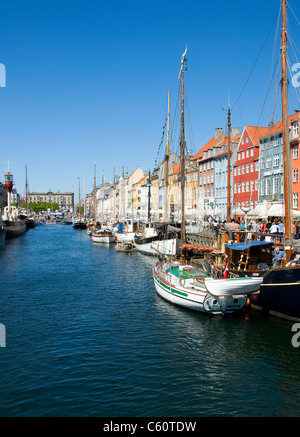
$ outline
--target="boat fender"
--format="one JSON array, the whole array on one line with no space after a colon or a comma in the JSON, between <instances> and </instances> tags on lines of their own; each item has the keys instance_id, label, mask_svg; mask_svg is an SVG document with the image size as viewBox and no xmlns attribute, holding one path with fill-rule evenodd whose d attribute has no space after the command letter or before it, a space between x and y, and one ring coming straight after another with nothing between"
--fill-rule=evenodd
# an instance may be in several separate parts
<instances>
[{"instance_id":1,"label":"boat fender","mask_svg":"<svg viewBox=\"0 0 300 437\"><path fill-rule=\"evenodd\" d=\"M179 280L181 286L184 287L185 285L185 277L182 275L180 275Z\"/></svg>"}]
</instances>

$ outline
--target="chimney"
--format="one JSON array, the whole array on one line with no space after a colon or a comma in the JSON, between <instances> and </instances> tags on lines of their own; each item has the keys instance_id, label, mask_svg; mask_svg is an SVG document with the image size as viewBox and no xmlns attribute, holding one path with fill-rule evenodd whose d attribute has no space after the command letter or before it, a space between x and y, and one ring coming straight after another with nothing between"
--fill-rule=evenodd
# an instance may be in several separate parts
<instances>
[{"instance_id":1,"label":"chimney","mask_svg":"<svg viewBox=\"0 0 300 437\"><path fill-rule=\"evenodd\" d=\"M223 135L224 131L223 133L223 128L216 128L215 131L215 139L216 139L221 135Z\"/></svg>"},{"instance_id":2,"label":"chimney","mask_svg":"<svg viewBox=\"0 0 300 437\"><path fill-rule=\"evenodd\" d=\"M239 134L240 131L238 127L233 127L231 133L231 137L233 137Z\"/></svg>"}]
</instances>

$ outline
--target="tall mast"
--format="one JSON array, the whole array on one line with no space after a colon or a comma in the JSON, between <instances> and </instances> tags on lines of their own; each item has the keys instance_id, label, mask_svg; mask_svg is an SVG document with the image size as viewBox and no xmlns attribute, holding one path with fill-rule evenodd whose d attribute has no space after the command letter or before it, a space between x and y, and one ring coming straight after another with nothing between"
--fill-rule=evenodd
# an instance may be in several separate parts
<instances>
[{"instance_id":1,"label":"tall mast","mask_svg":"<svg viewBox=\"0 0 300 437\"><path fill-rule=\"evenodd\" d=\"M180 78L181 100L181 115L180 138L180 143L181 165L181 243L183 244L185 241L185 203L184 199L185 179L185 152L186 146L184 128L184 69L186 69L186 61L187 61L185 56L187 51L187 46L182 56L181 63Z\"/></svg>"},{"instance_id":2,"label":"tall mast","mask_svg":"<svg viewBox=\"0 0 300 437\"><path fill-rule=\"evenodd\" d=\"M25 196L26 202L26 213L28 210L28 187L27 172L27 164L25 167L25 194L26 198Z\"/></svg>"},{"instance_id":3,"label":"tall mast","mask_svg":"<svg viewBox=\"0 0 300 437\"><path fill-rule=\"evenodd\" d=\"M283 146L283 160L284 170L283 174L284 182L285 217L285 230L287 241L286 260L291 256L292 233L291 230L291 195L292 191L291 184L291 158L289 136L288 102L288 87L287 64L287 0L281 0L282 4L282 22L281 45L282 67L281 89L282 93L282 124Z\"/></svg>"},{"instance_id":4,"label":"tall mast","mask_svg":"<svg viewBox=\"0 0 300 437\"><path fill-rule=\"evenodd\" d=\"M81 221L81 207L80 192L80 180L78 176L79 188L79 218Z\"/></svg>"},{"instance_id":5,"label":"tall mast","mask_svg":"<svg viewBox=\"0 0 300 437\"><path fill-rule=\"evenodd\" d=\"M168 109L167 130L167 137L166 146L165 167L165 186L164 207L164 218L165 222L169 220L168 213L168 189L169 183L168 178L169 174L169 139L170 119L170 89L168 92Z\"/></svg>"},{"instance_id":6,"label":"tall mast","mask_svg":"<svg viewBox=\"0 0 300 437\"><path fill-rule=\"evenodd\" d=\"M96 223L96 164L94 161L94 184L93 197L94 213L94 223Z\"/></svg>"},{"instance_id":7,"label":"tall mast","mask_svg":"<svg viewBox=\"0 0 300 437\"><path fill-rule=\"evenodd\" d=\"M150 221L151 215L151 208L150 204L151 196L151 182L150 175L150 171L149 169L148 178L148 221Z\"/></svg>"},{"instance_id":8,"label":"tall mast","mask_svg":"<svg viewBox=\"0 0 300 437\"><path fill-rule=\"evenodd\" d=\"M230 149L231 135L231 110L229 105L228 107L228 157L227 184L227 222L231 222L231 174L230 169L231 161L230 163L231 153Z\"/></svg>"},{"instance_id":9,"label":"tall mast","mask_svg":"<svg viewBox=\"0 0 300 437\"><path fill-rule=\"evenodd\" d=\"M114 169L114 173L113 188L113 220L115 221L116 216L115 205L116 207L115 202L115 167Z\"/></svg>"},{"instance_id":10,"label":"tall mast","mask_svg":"<svg viewBox=\"0 0 300 437\"><path fill-rule=\"evenodd\" d=\"M124 167L122 167L122 216L125 217L125 180L124 171Z\"/></svg>"}]
</instances>

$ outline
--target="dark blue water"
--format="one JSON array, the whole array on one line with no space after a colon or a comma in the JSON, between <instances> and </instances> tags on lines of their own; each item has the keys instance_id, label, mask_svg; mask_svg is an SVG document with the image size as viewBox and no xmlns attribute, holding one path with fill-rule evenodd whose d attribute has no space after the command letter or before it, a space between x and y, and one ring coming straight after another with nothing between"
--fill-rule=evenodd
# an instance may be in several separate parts
<instances>
[{"instance_id":1,"label":"dark blue water","mask_svg":"<svg viewBox=\"0 0 300 437\"><path fill-rule=\"evenodd\" d=\"M27 232L24 236L8 242L0 252L0 322L6 326L6 347L0 348L0 416L98 416L102 417L125 416L129 417L246 416L300 416L300 349L292 346L292 323L274 318L267 319L256 313L213 318L207 315L195 313L168 304L156 294L151 274L153 259L137 253L129 255L116 252L113 247L94 245L85 231L75 230L70 226L57 224L40 226Z\"/></svg>"}]
</instances>

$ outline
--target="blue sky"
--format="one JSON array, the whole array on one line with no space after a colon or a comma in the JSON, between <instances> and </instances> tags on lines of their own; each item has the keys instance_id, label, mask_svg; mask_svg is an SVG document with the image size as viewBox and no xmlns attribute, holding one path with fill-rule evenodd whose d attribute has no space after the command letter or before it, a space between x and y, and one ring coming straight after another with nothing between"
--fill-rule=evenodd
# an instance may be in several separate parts
<instances>
[{"instance_id":1,"label":"blue sky","mask_svg":"<svg viewBox=\"0 0 300 437\"><path fill-rule=\"evenodd\" d=\"M179 85L178 78L181 56L188 43L188 69L185 75L188 108L187 141L190 151L195 154L213 135L216 127L226 128L226 110L229 90L231 105L237 101L270 29L272 29L247 85L232 115L232 126L267 124L270 119L270 108L262 111L272 71L273 51L280 0L215 2L193 1L123 1L33 0L23 1L13 0L2 4L0 19L0 62L6 66L6 88L0 88L0 105L1 181L6 172L8 159L18 192L24 196L25 165L27 165L30 191L78 191L78 175L83 189L84 179L87 193L92 189L95 163L98 183L104 174L106 180L112 180L114 166L117 174L121 174L123 166L129 173L139 165L146 171L152 170L157 155L167 111L167 93L171 89L171 126L176 125L175 112ZM299 41L299 25L290 12L290 32L295 42ZM300 18L300 4L295 0L289 0L296 17ZM172 148L177 151L177 138L172 135Z\"/></svg>"}]
</instances>

